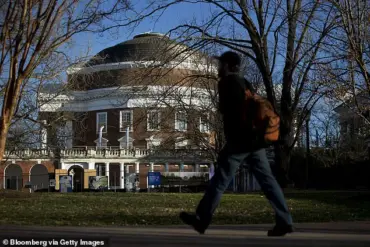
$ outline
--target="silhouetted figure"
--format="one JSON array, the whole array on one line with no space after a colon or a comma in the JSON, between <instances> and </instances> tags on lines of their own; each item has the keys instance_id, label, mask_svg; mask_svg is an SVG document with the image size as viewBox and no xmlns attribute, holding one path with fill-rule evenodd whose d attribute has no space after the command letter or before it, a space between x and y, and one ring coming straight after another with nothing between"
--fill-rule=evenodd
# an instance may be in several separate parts
<instances>
[{"instance_id":1,"label":"silhouetted figure","mask_svg":"<svg viewBox=\"0 0 370 247\"><path fill-rule=\"evenodd\" d=\"M248 111L251 116L246 115L245 103L246 95L246 89L254 90L250 84L244 78L240 76L240 69L241 59L238 54L231 52L227 52L216 58L219 60L218 74L220 78L218 86L219 96L219 110L223 117L224 129L226 144L219 154L217 162L218 165L206 191L196 210L196 214L190 214L183 211L180 215L181 220L192 227L201 234L205 232L211 222L212 217L217 207L224 192L227 188L234 177L240 165L246 163L249 167L250 171L253 173L274 210L276 215L276 224L274 228L268 231L268 236L283 236L287 233L293 233L292 218L287 206L283 193L278 183L272 173L267 157L265 149L266 145L261 137L261 133L257 133L248 122L252 119L254 110Z\"/></svg>"}]
</instances>

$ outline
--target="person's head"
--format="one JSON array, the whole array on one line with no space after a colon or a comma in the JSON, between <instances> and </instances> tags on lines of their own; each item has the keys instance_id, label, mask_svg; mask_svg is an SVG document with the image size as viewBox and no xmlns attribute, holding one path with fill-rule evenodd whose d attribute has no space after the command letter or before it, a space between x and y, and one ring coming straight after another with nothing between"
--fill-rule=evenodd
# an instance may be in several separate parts
<instances>
[{"instance_id":1,"label":"person's head","mask_svg":"<svg viewBox=\"0 0 370 247\"><path fill-rule=\"evenodd\" d=\"M240 71L241 60L240 56L236 53L231 51L229 51L224 53L220 56L218 57L214 57L219 61L218 70L218 75L219 77L223 77L228 75L231 73L239 73Z\"/></svg>"}]
</instances>

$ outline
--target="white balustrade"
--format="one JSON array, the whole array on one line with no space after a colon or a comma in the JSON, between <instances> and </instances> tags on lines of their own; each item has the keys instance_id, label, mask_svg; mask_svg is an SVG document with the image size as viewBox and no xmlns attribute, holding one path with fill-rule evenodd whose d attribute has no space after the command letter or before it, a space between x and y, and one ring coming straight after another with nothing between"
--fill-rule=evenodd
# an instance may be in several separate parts
<instances>
[{"instance_id":1,"label":"white balustrade","mask_svg":"<svg viewBox=\"0 0 370 247\"><path fill-rule=\"evenodd\" d=\"M185 157L189 158L202 157L206 157L207 153L206 151L194 150L159 150L137 149L98 149L95 147L77 147L79 148L65 149L60 149L60 157L64 159L85 158L129 158L143 158L148 156L160 158L158 157L178 158ZM28 159L33 158L33 159L40 158L52 158L57 153L47 149L17 149L15 150L6 150L4 155L4 159L15 159L24 158Z\"/></svg>"},{"instance_id":2,"label":"white balustrade","mask_svg":"<svg viewBox=\"0 0 370 247\"><path fill-rule=\"evenodd\" d=\"M30 149L18 149L14 150L6 150L4 153L4 159L11 158L13 159L18 158L30 158L37 157L41 158L48 157L53 157L54 153L49 150L43 149L36 149L38 150Z\"/></svg>"}]
</instances>

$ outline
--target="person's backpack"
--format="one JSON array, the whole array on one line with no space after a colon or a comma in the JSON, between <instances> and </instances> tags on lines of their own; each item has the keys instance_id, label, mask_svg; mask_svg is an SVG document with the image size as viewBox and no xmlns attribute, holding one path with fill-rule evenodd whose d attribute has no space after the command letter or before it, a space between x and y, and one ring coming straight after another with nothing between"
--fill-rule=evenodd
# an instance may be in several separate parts
<instances>
[{"instance_id":1,"label":"person's backpack","mask_svg":"<svg viewBox=\"0 0 370 247\"><path fill-rule=\"evenodd\" d=\"M263 97L255 93L253 89L249 85L245 90L246 113L246 117L255 116L251 119L246 119L252 126L252 128L265 140L263 140L266 144L270 144L279 140L279 136L280 118L278 114L274 110L274 109L269 101ZM246 82L248 86L250 82Z\"/></svg>"}]
</instances>

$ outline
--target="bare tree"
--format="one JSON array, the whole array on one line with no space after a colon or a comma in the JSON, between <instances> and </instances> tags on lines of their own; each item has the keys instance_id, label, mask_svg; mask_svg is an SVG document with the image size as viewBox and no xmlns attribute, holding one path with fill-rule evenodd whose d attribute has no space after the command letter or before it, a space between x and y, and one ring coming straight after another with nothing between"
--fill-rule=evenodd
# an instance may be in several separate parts
<instances>
[{"instance_id":1,"label":"bare tree","mask_svg":"<svg viewBox=\"0 0 370 247\"><path fill-rule=\"evenodd\" d=\"M314 147L311 153L315 160L328 167L334 166L342 163L343 160L364 160L368 157L368 153L366 149L364 149L365 144L364 141L364 133L358 132L357 134L353 133L345 133L341 126L341 120L338 115L334 110L338 103L336 99L326 99L325 103L320 105L312 112L311 125L312 134L310 137Z\"/></svg>"},{"instance_id":2,"label":"bare tree","mask_svg":"<svg viewBox=\"0 0 370 247\"><path fill-rule=\"evenodd\" d=\"M370 121L368 116L370 109L370 66L370 20L368 16L370 9L370 5L368 1L356 0L344 0L342 1L328 1L334 6L336 18L339 24L336 32L330 35L330 41L326 49L331 56L331 63L327 65L325 70L332 94L330 95L341 102L348 110L354 112L362 118L364 123L369 127Z\"/></svg>"},{"instance_id":3,"label":"bare tree","mask_svg":"<svg viewBox=\"0 0 370 247\"><path fill-rule=\"evenodd\" d=\"M172 31L182 37L216 43L240 53L254 62L260 72L263 82L267 97L281 117L280 140L275 146L276 162L285 172L289 169L290 154L295 142L292 136L294 117L299 116L298 124L302 124L309 111L320 97L318 93L321 85L314 77L313 71L322 59L320 55L322 45L325 43L327 36L336 25L336 20L333 16L333 6L317 1L290 0L286 1L259 0L249 1L242 0L230 1L196 0L188 1L169 1L152 2L151 7L156 9L173 4L208 4L212 7L209 16L203 18L203 22L196 20L175 27ZM285 174L281 174L278 179L284 187ZM298 109L304 114L295 114Z\"/></svg>"},{"instance_id":4,"label":"bare tree","mask_svg":"<svg viewBox=\"0 0 370 247\"><path fill-rule=\"evenodd\" d=\"M61 1L53 0L48 1L24 0L7 1L0 0L0 26L1 30L0 35L1 50L0 61L0 73L2 81L1 90L3 94L2 112L0 126L0 160L3 156L8 132L14 116L22 106L21 100L26 91L34 88L38 88L37 83L43 73L48 73L48 62L64 55L61 51L74 35L84 32L102 32L119 25L122 26L132 24L132 19L127 16L131 8L127 0L116 1L112 6L103 0L89 0L85 1L65 0Z\"/></svg>"},{"instance_id":5,"label":"bare tree","mask_svg":"<svg viewBox=\"0 0 370 247\"><path fill-rule=\"evenodd\" d=\"M154 47L152 53L156 55L152 57L140 57L135 60L146 60L150 61L149 66L145 68L140 68L135 75L136 81L140 81L140 85L135 86L141 89L132 94L129 98L135 97L143 99L143 104L136 106L142 110L136 113L134 124L137 133L143 132L147 135L150 134L152 138L161 139L161 145L155 149L160 150L172 149L178 145L180 149L203 149L208 151L208 158L214 161L217 150L222 146L222 132L220 129L221 125L217 110L217 90L216 77L214 64L203 50L204 46L198 43L191 44L184 42L178 43L166 38L166 40L161 40L163 47ZM147 121L147 112L153 109L160 111L160 119L158 124L160 125L160 131L148 132L141 124L150 121L150 116ZM118 105L126 104L124 99L115 103ZM182 145L183 141L188 144ZM177 126L175 118L179 123Z\"/></svg>"}]
</instances>

